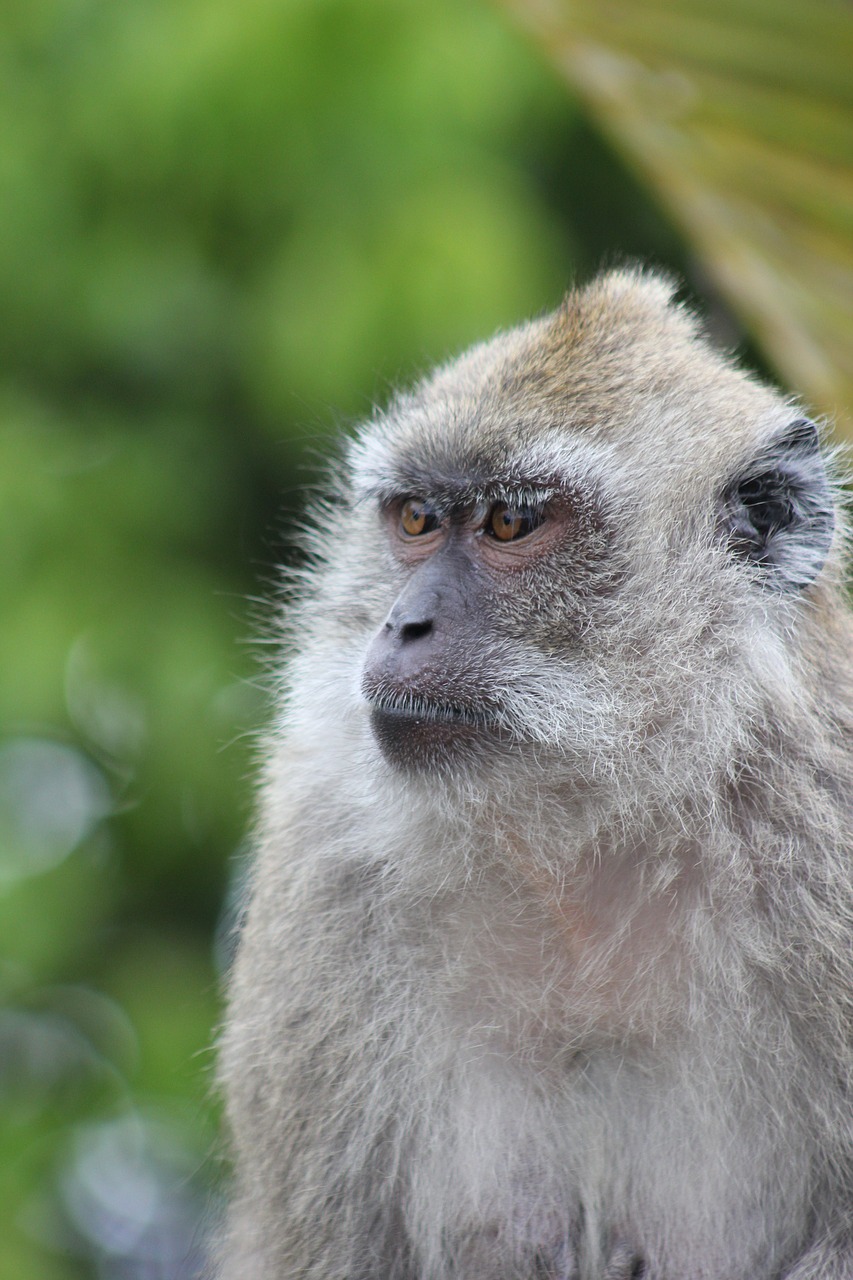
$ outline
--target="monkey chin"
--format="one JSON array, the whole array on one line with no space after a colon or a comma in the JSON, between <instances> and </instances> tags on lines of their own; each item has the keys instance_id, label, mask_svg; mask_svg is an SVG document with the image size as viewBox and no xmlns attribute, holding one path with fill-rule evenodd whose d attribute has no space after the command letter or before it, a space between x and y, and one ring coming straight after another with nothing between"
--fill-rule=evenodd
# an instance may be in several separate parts
<instances>
[{"instance_id":1,"label":"monkey chin","mask_svg":"<svg viewBox=\"0 0 853 1280\"><path fill-rule=\"evenodd\" d=\"M371 711L371 724L374 735L385 759L395 768L408 773L448 774L485 759L490 749L499 743L500 737L496 727L485 719L460 708L417 703L397 704L373 704Z\"/></svg>"}]
</instances>

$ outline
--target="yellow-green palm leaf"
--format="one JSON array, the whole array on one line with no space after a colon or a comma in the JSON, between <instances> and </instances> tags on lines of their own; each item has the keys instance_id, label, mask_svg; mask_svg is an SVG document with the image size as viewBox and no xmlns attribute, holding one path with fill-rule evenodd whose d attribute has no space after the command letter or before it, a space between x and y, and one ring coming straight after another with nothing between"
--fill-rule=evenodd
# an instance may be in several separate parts
<instances>
[{"instance_id":1,"label":"yellow-green palm leaf","mask_svg":"<svg viewBox=\"0 0 853 1280\"><path fill-rule=\"evenodd\" d=\"M546 46L550 56L623 152L670 208L720 287L786 380L853 436L853 5L847 0L504 0Z\"/></svg>"}]
</instances>

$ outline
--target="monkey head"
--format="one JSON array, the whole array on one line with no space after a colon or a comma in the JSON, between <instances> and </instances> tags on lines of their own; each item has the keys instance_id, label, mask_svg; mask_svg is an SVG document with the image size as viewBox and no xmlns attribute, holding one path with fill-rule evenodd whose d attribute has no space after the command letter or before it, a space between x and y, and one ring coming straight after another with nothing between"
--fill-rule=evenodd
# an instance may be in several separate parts
<instances>
[{"instance_id":1,"label":"monkey head","mask_svg":"<svg viewBox=\"0 0 853 1280\"><path fill-rule=\"evenodd\" d=\"M732 743L792 695L791 617L818 609L835 535L834 503L815 426L785 399L714 350L662 279L636 272L616 272L569 296L558 311L476 347L379 413L353 441L338 503L324 517L318 548L331 568L352 699L388 766L415 777L510 765L516 777L527 761L611 784L618 762L656 754L666 778L689 777L732 754Z\"/></svg>"}]
</instances>

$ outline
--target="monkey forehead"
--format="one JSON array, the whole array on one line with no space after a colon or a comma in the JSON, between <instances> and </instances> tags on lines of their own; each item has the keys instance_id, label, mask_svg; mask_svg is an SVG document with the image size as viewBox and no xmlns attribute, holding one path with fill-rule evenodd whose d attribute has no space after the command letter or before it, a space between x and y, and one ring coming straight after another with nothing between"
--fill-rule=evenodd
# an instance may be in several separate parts
<instances>
[{"instance_id":1,"label":"monkey forehead","mask_svg":"<svg viewBox=\"0 0 853 1280\"><path fill-rule=\"evenodd\" d=\"M410 393L399 397L364 429L351 455L357 484L372 492L392 488L424 492L427 481L461 485L463 477L475 488L498 475L508 483L548 485L562 478L582 479L584 471L635 469L640 463L647 478L651 464L663 481L706 485L728 473L742 455L745 462L790 421L794 411L781 395L756 381L706 341L694 316L672 301L672 285L654 275L617 271L568 296L558 311L479 344L433 373Z\"/></svg>"},{"instance_id":2,"label":"monkey forehead","mask_svg":"<svg viewBox=\"0 0 853 1280\"><path fill-rule=\"evenodd\" d=\"M446 412L441 425L433 434L420 419L406 422L404 430L392 428L389 434L369 432L355 443L351 452L354 486L361 496L384 503L405 495L436 498L451 509L499 499L538 503L567 488L598 489L600 475L614 476L619 460L606 444L574 438L559 426L539 424L531 431L526 423L516 422L513 431L490 432L483 422L469 433L470 418L453 431Z\"/></svg>"}]
</instances>

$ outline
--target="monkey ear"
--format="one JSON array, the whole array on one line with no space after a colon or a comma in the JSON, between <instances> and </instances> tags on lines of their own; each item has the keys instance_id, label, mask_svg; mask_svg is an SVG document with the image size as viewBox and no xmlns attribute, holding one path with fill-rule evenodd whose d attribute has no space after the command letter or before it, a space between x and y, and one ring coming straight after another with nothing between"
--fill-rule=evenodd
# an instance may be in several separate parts
<instances>
[{"instance_id":1,"label":"monkey ear","mask_svg":"<svg viewBox=\"0 0 853 1280\"><path fill-rule=\"evenodd\" d=\"M789 426L783 434L727 487L724 496L724 506L730 547L737 556L766 571L766 583L782 590L799 590L816 578L827 557L833 537L835 518L831 487L821 454L817 429L811 421L801 419Z\"/></svg>"}]
</instances>

